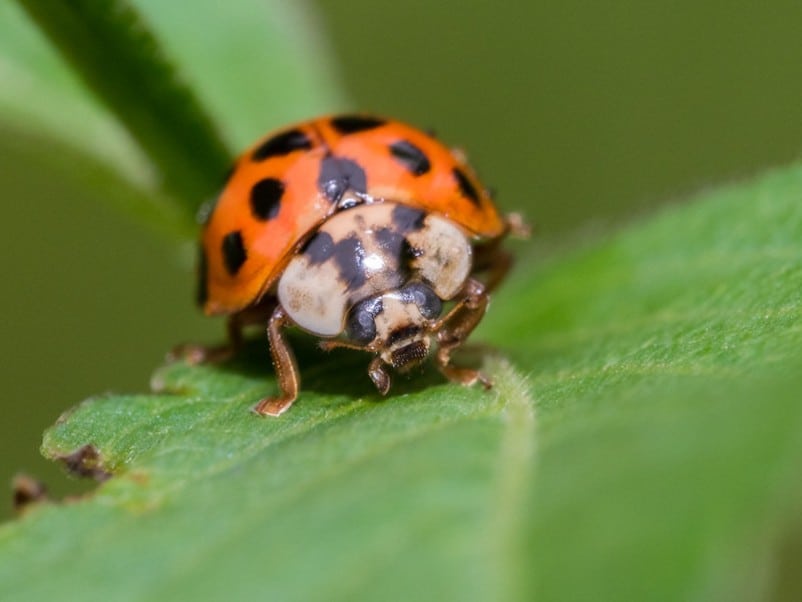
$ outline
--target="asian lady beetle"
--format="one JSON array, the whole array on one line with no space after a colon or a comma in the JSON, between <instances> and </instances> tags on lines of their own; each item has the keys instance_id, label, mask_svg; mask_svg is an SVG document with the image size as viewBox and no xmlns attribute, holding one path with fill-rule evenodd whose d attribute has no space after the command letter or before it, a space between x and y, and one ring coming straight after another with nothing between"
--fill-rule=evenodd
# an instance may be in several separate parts
<instances>
[{"instance_id":1,"label":"asian lady beetle","mask_svg":"<svg viewBox=\"0 0 802 602\"><path fill-rule=\"evenodd\" d=\"M388 366L403 372L425 360L436 340L435 364L448 379L465 384L491 384L478 370L452 366L451 356L479 323L489 303L489 294L511 266L511 257L498 244L509 233L525 229L518 215L503 218L459 151L452 151L426 133L400 122L362 115L342 115L306 121L268 136L246 151L238 160L217 202L204 221L199 272L198 301L206 314L229 314L230 351L241 343L243 326L265 322L280 393L260 401L253 410L262 415L279 416L297 399L300 381L294 356L282 331L292 325L323 339L322 348L348 347L375 354L367 373L383 395L391 388ZM192 346L188 356L196 361L211 358L210 350ZM474 276L481 271L488 275L484 283Z\"/></svg>"}]
</instances>

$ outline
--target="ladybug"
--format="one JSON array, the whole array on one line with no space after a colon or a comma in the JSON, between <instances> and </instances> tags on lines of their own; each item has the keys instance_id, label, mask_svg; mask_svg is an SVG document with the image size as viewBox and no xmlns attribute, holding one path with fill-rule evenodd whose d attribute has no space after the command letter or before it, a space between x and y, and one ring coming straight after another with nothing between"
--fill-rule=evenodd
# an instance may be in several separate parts
<instances>
[{"instance_id":1,"label":"ladybug","mask_svg":"<svg viewBox=\"0 0 802 602\"><path fill-rule=\"evenodd\" d=\"M294 355L285 337L285 328L294 326L321 339L323 349L346 347L374 354L367 373L381 394L387 394L391 383L389 367L403 373L425 360L436 342L435 365L449 380L468 385L479 382L489 388L490 382L480 371L451 365L451 355L478 325L487 309L490 291L499 283L511 265L511 256L498 246L508 233L526 234L519 215L502 216L460 151L451 150L432 136L402 122L365 115L337 115L302 122L265 137L239 157L217 202L204 218L199 267L198 302L207 315L228 314L229 345L216 351L218 356L232 352L241 344L243 326L265 324L280 393L261 400L253 410L260 415L279 416L298 398L300 379ZM195 362L214 357L214 350L190 346L183 354ZM484 283L475 275L486 272Z\"/></svg>"}]
</instances>

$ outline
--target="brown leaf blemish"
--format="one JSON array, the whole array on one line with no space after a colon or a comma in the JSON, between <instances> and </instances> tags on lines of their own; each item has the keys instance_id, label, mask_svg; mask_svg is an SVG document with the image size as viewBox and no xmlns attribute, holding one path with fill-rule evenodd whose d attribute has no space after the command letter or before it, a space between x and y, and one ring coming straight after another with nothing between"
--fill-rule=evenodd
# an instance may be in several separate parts
<instances>
[{"instance_id":1,"label":"brown leaf blemish","mask_svg":"<svg viewBox=\"0 0 802 602\"><path fill-rule=\"evenodd\" d=\"M72 475L85 478L90 478L101 483L111 478L112 474L103 468L102 461L100 454L95 446L91 444L86 444L70 454L56 456L55 459L62 462L66 468Z\"/></svg>"},{"instance_id":2,"label":"brown leaf blemish","mask_svg":"<svg viewBox=\"0 0 802 602\"><path fill-rule=\"evenodd\" d=\"M47 489L45 485L40 481L29 475L23 474L17 474L12 481L13 500L12 504L15 512L20 513L34 504L46 501L48 500Z\"/></svg>"}]
</instances>

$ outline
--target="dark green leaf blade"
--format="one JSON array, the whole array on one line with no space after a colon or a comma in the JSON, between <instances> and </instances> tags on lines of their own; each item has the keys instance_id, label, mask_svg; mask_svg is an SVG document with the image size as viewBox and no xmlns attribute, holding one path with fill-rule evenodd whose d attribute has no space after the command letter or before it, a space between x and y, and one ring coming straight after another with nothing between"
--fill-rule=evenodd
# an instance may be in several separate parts
<instances>
[{"instance_id":1,"label":"dark green leaf blade","mask_svg":"<svg viewBox=\"0 0 802 602\"><path fill-rule=\"evenodd\" d=\"M20 4L44 32L90 88L108 105L147 154L158 170L165 189L189 204L187 212L193 214L203 200L215 191L230 161L230 155L214 126L191 89L184 84L159 47L158 43L134 8L124 0L75 1L68 3L54 3L37 0L19 0Z\"/></svg>"},{"instance_id":2,"label":"dark green leaf blade","mask_svg":"<svg viewBox=\"0 0 802 602\"><path fill-rule=\"evenodd\" d=\"M300 3L256 0L227 4L206 0L194 2L190 19L184 5L148 0L131 2L62 3L51 12L50 3L28 2L66 36L88 26L109 27L106 36L125 35L114 42L140 72L126 74L109 48L93 53L91 48L104 37L74 39L81 53L89 53L91 75L121 97L123 113L132 113L128 121L117 119L108 102L118 102L91 91L23 12L20 3L0 3L0 54L4 55L0 77L0 120L31 136L57 138L56 146L67 144L114 169L143 194L134 211L151 215L165 209L170 221L176 213L183 219L182 230L195 226L196 208L215 193L230 165L221 139L239 151L271 129L290 121L341 108L346 104L336 78L337 71L327 52L325 38L310 7ZM133 7L142 14L139 25L147 24L151 48L157 38L161 50L153 57L124 29ZM133 120L140 120L147 143L164 148L151 156L124 127L140 127ZM181 178L186 190L163 186L166 178ZM95 14L87 23L75 22L74 16L85 10ZM145 82L152 82L153 99L145 94ZM46 141L42 144L43 155L54 155ZM52 157L46 156L40 168L49 168ZM187 93L195 107L184 108ZM112 69L108 82L102 68ZM124 7L118 11L103 12L113 6ZM177 66L165 64L164 54Z\"/></svg>"},{"instance_id":3,"label":"dark green leaf blade","mask_svg":"<svg viewBox=\"0 0 802 602\"><path fill-rule=\"evenodd\" d=\"M802 459L802 414L798 403L802 305L802 170L797 166L701 196L696 203L677 208L520 275L494 302L479 338L492 341L515 361L516 370L497 358L488 362L498 384L492 393L442 384L432 372L398 386L389 400L379 403L364 374L365 357L346 353L321 354L302 344L303 396L291 412L277 420L257 419L248 409L273 386L262 342L235 364L219 367L165 366L154 378L155 395L105 396L82 403L46 434L44 453L62 457L89 443L99 450L105 468L116 475L87 500L62 506L42 506L0 530L0 598L35 599L64 594L78 574L85 582L80 599L160 599L270 596L279 599L688 599L756 599L773 591L779 536L802 502L796 467Z\"/></svg>"}]
</instances>

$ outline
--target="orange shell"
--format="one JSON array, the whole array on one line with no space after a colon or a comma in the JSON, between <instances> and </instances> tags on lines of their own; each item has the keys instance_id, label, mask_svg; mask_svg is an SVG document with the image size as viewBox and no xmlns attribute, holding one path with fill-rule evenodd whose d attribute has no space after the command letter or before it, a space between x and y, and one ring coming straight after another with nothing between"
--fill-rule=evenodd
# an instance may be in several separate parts
<instances>
[{"instance_id":1,"label":"orange shell","mask_svg":"<svg viewBox=\"0 0 802 602\"><path fill-rule=\"evenodd\" d=\"M490 196L461 156L424 132L400 122L359 115L325 117L297 124L265 138L241 155L203 230L200 272L199 302L207 314L236 312L256 302L272 286L296 248L314 229L339 208L323 188L321 171L324 161L334 158L352 166L361 182L360 171L364 173L365 194L372 202L390 200L443 215L477 238L496 238L504 233L505 225ZM274 185L266 203L254 206L255 186L265 180Z\"/></svg>"}]
</instances>

